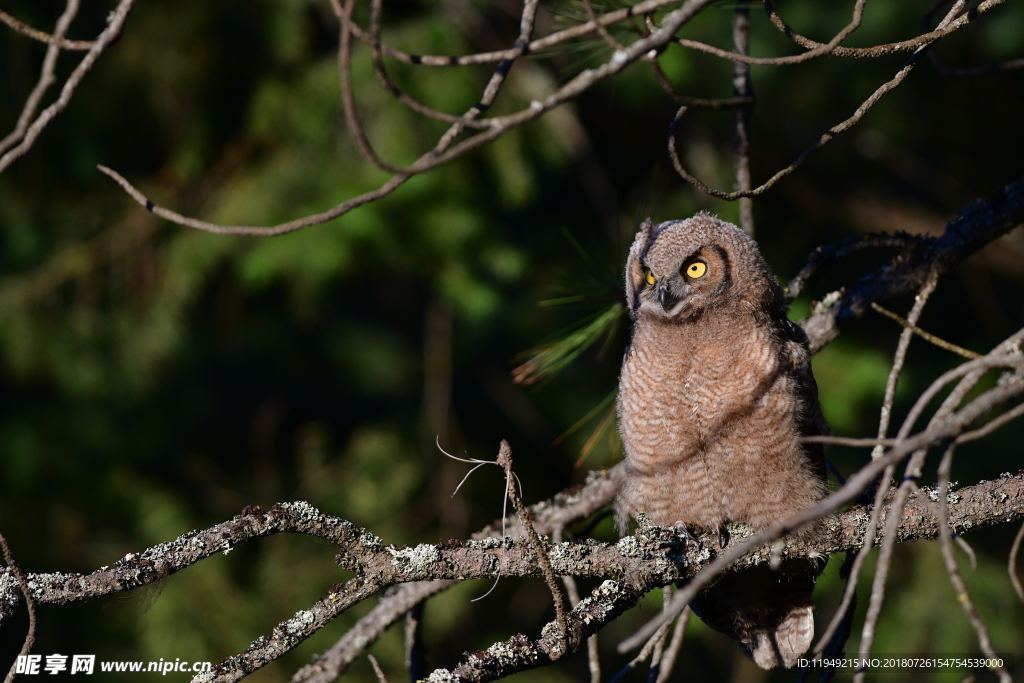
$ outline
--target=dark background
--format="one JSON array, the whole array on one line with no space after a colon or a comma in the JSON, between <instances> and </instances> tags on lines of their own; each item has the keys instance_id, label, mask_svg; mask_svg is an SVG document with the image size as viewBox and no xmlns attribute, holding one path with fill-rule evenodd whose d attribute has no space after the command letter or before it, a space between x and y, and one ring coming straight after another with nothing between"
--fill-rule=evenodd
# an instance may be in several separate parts
<instances>
[{"instance_id":1,"label":"dark background","mask_svg":"<svg viewBox=\"0 0 1024 683\"><path fill-rule=\"evenodd\" d=\"M536 502L620 458L610 406L625 337L624 318L608 311L619 302L624 253L641 218L681 218L703 207L735 221L738 207L702 196L674 175L665 152L666 126L676 108L641 63L560 110L333 223L268 240L201 234L155 220L94 169L99 162L123 172L157 202L210 220L269 224L326 208L385 180L356 154L341 116L336 62L337 26L326 2L137 2L119 42L97 63L67 110L0 180L0 529L28 571L84 571L238 513L244 505L301 499L370 528L390 543L412 543L464 536L500 515L502 483L498 469L484 468L450 499L466 468L441 456L434 439L453 452L491 459L501 437L510 439L528 502ZM923 63L855 127L755 202L756 236L780 280L792 278L815 246L865 231L937 232L960 207L1019 176L1024 148L1022 71L949 79ZM222 660L317 598L342 577L330 548L311 539L273 536L175 574L160 587L67 607L40 607L36 653L95 653L99 659ZM877 60L820 59L801 66L752 68L757 101L753 126L755 184L782 166L899 70L905 54ZM945 277L921 321L923 328L975 351L984 352L1023 323L1024 237L1018 229ZM898 547L875 651L882 654L973 654L978 648L943 568L937 543ZM470 603L490 582L468 582L428 603L424 629L431 667L521 630L534 634L552 613L542 582L507 579L484 602ZM870 313L814 359L825 412L836 434L873 436L898 325ZM385 40L412 52L450 54L505 47L515 38L519 6L505 1L385 5ZM969 535L979 564L965 576L999 652L1020 657L1024 619L1005 572L1013 528L1001 527ZM387 159L406 163L432 145L442 126L410 114L376 85L365 48L356 50L356 89L370 136ZM1024 56L1024 6L1007 2L935 49L952 66ZM515 110L610 53L596 37L517 64L495 111ZM731 189L733 112L697 111L681 126L680 147L691 169L711 184ZM457 113L474 103L491 69L418 69L388 61L396 80L429 104ZM10 130L36 77L45 46L3 29L0 33L0 124ZM728 642L693 620L677 669L739 682L766 679ZM958 452L954 476L964 485L1020 468L1022 423ZM729 96L732 65L675 47L661 61L681 92L697 96ZM528 350L557 343L601 314L614 322L592 326L593 345L528 388L509 376ZM852 45L892 41L919 33L924 2L870 3ZM897 420L931 379L961 361L916 339L898 394ZM848 21L849 4L792 0L777 8L799 31L824 41ZM363 604L254 678L281 681L336 639L373 603ZM820 274L791 313L798 320L816 298L880 264L886 253L870 251ZM728 47L732 5L722 3L703 13L684 34ZM624 665L613 644L657 609L651 596L602 635L606 670ZM795 53L756 6L751 15L753 55ZM63 4L20 0L3 9L49 30ZM392 680L402 680L400 629L393 629L373 648ZM585 656L519 677L525 681L577 680L585 675ZM85 39L100 31L109 3L86 3L69 35ZM579 3L545 3L539 33L582 19ZM821 625L839 591L835 561L820 582ZM24 619L0 632L3 660L19 647ZM868 457L867 451L834 451L832 457L847 473ZM353 681L373 679L365 659L348 674Z\"/></svg>"}]
</instances>

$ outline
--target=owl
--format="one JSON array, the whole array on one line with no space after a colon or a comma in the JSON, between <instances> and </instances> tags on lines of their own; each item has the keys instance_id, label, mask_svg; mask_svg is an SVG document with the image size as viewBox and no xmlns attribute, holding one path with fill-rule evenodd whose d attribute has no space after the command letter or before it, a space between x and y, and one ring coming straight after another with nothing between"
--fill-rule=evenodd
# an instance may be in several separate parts
<instances>
[{"instance_id":1,"label":"owl","mask_svg":"<svg viewBox=\"0 0 1024 683\"><path fill-rule=\"evenodd\" d=\"M630 250L625 274L626 298L633 323L631 340L622 365L617 406L625 457L625 482L617 502L620 530L641 512L653 524L668 526L682 524L691 530L722 531L730 521L762 529L822 499L827 491L822 447L802 443L801 436L825 433L806 339L801 329L786 318L784 297L753 240L735 226L702 212L692 218L642 226ZM724 576L701 594L692 606L708 625L734 638L759 667L792 666L809 648L814 632L811 592L822 565L817 560L791 559L776 570L766 567Z\"/></svg>"}]
</instances>

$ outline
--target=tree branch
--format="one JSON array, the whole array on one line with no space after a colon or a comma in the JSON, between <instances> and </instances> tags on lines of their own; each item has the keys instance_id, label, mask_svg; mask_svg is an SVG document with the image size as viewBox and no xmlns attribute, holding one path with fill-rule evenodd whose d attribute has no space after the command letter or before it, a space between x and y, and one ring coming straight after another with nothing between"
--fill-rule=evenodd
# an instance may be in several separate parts
<instances>
[{"instance_id":1,"label":"tree branch","mask_svg":"<svg viewBox=\"0 0 1024 683\"><path fill-rule=\"evenodd\" d=\"M689 578L711 563L718 543L710 537L703 537L677 555L675 551L686 543L683 537L665 529L649 528L654 534L649 537L637 536L624 538L616 546L625 546L623 562L640 557L640 572L623 574L616 580L606 581L569 613L567 618L573 642L580 643L631 606L648 590L681 578ZM436 669L427 680L433 683L450 683L454 681L486 681L552 662L557 649L558 633L556 623L550 622L542 629L540 637L532 640L523 634L517 634L484 650L468 654L452 669ZM959 490L949 495L949 526L958 533L1024 518L1024 472ZM857 507L827 521L820 535L811 542L795 542L786 547L787 556L830 554L860 547L868 528L869 509ZM932 489L923 489L906 504L897 533L898 541L903 542L936 538L941 527L932 502L938 494ZM729 570L734 571L771 561L772 548L763 547L732 564ZM667 570L659 574L657 566Z\"/></svg>"},{"instance_id":2,"label":"tree branch","mask_svg":"<svg viewBox=\"0 0 1024 683\"><path fill-rule=\"evenodd\" d=\"M334 588L325 598L277 625L269 636L257 639L246 652L225 661L198 680L235 681L284 653L357 602L395 583L433 579L459 580L497 576L538 576L542 574L530 543L496 538L404 547L385 545L379 538L347 520L323 513L305 502L280 503L264 512L254 508L210 529L190 532L171 542L126 555L111 566L86 575L54 573L26 575L33 600L40 604L62 604L134 589L251 539L279 533L299 533L328 540L340 548L339 563L356 573L356 577ZM614 544L583 541L546 544L551 567L558 575L614 579L569 612L566 621L574 647L652 588L694 576L718 556L717 540L707 538L688 544L681 530L648 527ZM949 524L957 532L1024 518L1024 472L960 490L950 497ZM829 554L860 546L867 528L867 511L859 506L827 521L815 540L790 543L785 552L790 555ZM910 497L897 533L899 542L935 537L940 527L927 493ZM538 665L553 657L562 635L555 624L536 642L519 635L504 644L514 652L518 668ZM488 657L467 658L453 672L468 681L503 671L500 646ZM0 616L8 616L22 599L17 580L9 570L0 573ZM756 549L729 566L731 572L769 561L772 550L767 546ZM744 539L744 527L733 527L733 539ZM549 504L534 507L539 519ZM612 478L604 476L598 479L604 485Z\"/></svg>"},{"instance_id":3,"label":"tree branch","mask_svg":"<svg viewBox=\"0 0 1024 683\"><path fill-rule=\"evenodd\" d=\"M834 292L815 306L810 316L801 323L810 341L812 351L819 350L838 336L842 324L863 314L871 303L919 290L932 271L942 273L952 268L965 258L1024 222L1024 177L1019 177L988 198L975 200L947 223L944 233L936 238L920 238L879 270L863 277L850 288Z\"/></svg>"},{"instance_id":4,"label":"tree branch","mask_svg":"<svg viewBox=\"0 0 1024 683\"><path fill-rule=\"evenodd\" d=\"M17 145L5 150L0 159L0 173L4 172L12 163L26 153L33 145L40 134L68 105L78 86L93 67L96 61L120 34L123 25L132 7L134 0L119 0L118 5L108 14L106 27L91 44L84 56L66 79L57 99L40 113L24 130ZM51 48L60 44L52 43Z\"/></svg>"}]
</instances>

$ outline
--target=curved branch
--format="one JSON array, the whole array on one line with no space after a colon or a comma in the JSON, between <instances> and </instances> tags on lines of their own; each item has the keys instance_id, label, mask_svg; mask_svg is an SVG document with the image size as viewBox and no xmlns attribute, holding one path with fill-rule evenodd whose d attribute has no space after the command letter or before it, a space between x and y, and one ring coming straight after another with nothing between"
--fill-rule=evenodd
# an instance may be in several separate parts
<instances>
[{"instance_id":1,"label":"curved branch","mask_svg":"<svg viewBox=\"0 0 1024 683\"><path fill-rule=\"evenodd\" d=\"M993 8L1003 3L1006 0L984 0L971 10L945 25L907 40L866 47L851 47L837 46L829 53L834 56L856 58L875 58L895 53L916 50L934 41L958 30ZM787 37L806 49L818 49L826 45L797 33L775 12L773 4L770 0L765 0L764 5L772 24Z\"/></svg>"},{"instance_id":2,"label":"curved branch","mask_svg":"<svg viewBox=\"0 0 1024 683\"><path fill-rule=\"evenodd\" d=\"M78 86L94 65L96 61L120 33L134 0L120 0L117 6L108 16L107 25L66 80L56 101L41 112L26 130L19 144L4 153L0 158L0 174L4 171L16 160L29 150L47 125L67 107Z\"/></svg>"},{"instance_id":3,"label":"curved branch","mask_svg":"<svg viewBox=\"0 0 1024 683\"><path fill-rule=\"evenodd\" d=\"M757 57L748 55L746 50L732 51L724 50L702 42L686 39L677 39L676 43L683 47L732 61L736 64L755 65L771 65L769 66L800 64L820 57L832 54L835 49L861 25L865 0L856 0L849 23L840 30L828 43L820 44L815 47L800 54L780 57Z\"/></svg>"},{"instance_id":4,"label":"curved branch","mask_svg":"<svg viewBox=\"0 0 1024 683\"><path fill-rule=\"evenodd\" d=\"M645 0L634 5L604 13L593 20L564 29L534 40L528 43L525 52L534 54L559 45L573 39L583 37L609 26L630 18L654 11L678 2L678 0ZM434 67L457 67L496 63L519 56L520 52L517 48L464 55L430 55L405 52L387 44L382 44L383 52L390 57L407 64ZM354 22L351 29L356 38L365 43L371 43L371 34Z\"/></svg>"},{"instance_id":5,"label":"curved branch","mask_svg":"<svg viewBox=\"0 0 1024 683\"><path fill-rule=\"evenodd\" d=\"M948 222L942 235L934 238L920 238L883 268L862 278L850 288L835 292L816 305L808 318L801 323L810 341L812 351L817 351L838 336L840 327L845 322L864 313L874 302L915 291L921 287L932 270L941 273L952 268L965 258L1024 222L1024 177L1019 177L988 198L976 200L961 210L960 214Z\"/></svg>"},{"instance_id":6,"label":"curved branch","mask_svg":"<svg viewBox=\"0 0 1024 683\"><path fill-rule=\"evenodd\" d=\"M455 130L457 123L440 138L436 146L376 189L349 199L325 211L270 226L248 225L224 225L191 217L155 204L124 177L110 168L100 165L98 169L113 180L136 202L159 217L179 225L211 233L256 236L275 236L328 222L358 207L388 195L415 175L449 162L574 99L598 83L620 72L652 50L665 45L680 28L713 1L711 0L687 0L683 5L666 16L660 28L653 34L632 44L625 50L617 52L601 66L583 71L542 101L534 101L530 106L515 113L489 119L491 127L452 145L454 137L462 130ZM502 81L492 78L487 87ZM521 54L525 49L521 44L516 50ZM499 64L496 75L503 71L503 65Z\"/></svg>"},{"instance_id":7,"label":"curved branch","mask_svg":"<svg viewBox=\"0 0 1024 683\"><path fill-rule=\"evenodd\" d=\"M57 62L61 49L59 44L78 11L79 5L78 0L68 0L64 11L58 19L54 33L54 41L49 44L41 68L40 76L25 102L14 129L0 141L0 154L4 153L22 139L33 119L44 94L57 78L55 73ZM0 11L0 20L5 16Z\"/></svg>"}]
</instances>

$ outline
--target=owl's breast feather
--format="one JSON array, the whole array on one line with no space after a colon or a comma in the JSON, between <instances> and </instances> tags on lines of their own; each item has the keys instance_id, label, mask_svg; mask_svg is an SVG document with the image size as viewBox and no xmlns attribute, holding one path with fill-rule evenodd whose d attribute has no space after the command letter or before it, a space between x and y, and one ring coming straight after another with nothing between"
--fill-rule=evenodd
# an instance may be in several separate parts
<instances>
[{"instance_id":1,"label":"owl's breast feather","mask_svg":"<svg viewBox=\"0 0 1024 683\"><path fill-rule=\"evenodd\" d=\"M633 466L643 469L654 465L656 460L674 459L692 450L698 443L700 430L699 387L690 381L691 369L689 356L661 348L645 335L637 334L623 365L620 381L618 404L620 425L627 456Z\"/></svg>"},{"instance_id":2,"label":"owl's breast feather","mask_svg":"<svg viewBox=\"0 0 1024 683\"><path fill-rule=\"evenodd\" d=\"M775 368L769 335L760 330L737 332L734 327L722 329L717 325L658 325L637 321L631 348L624 359L620 380L618 403L620 427L628 465L638 471L653 471L697 457L717 447L736 422L742 422L752 405L762 403Z\"/></svg>"}]
</instances>

